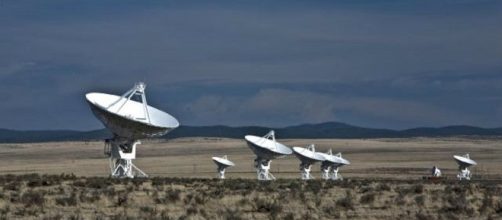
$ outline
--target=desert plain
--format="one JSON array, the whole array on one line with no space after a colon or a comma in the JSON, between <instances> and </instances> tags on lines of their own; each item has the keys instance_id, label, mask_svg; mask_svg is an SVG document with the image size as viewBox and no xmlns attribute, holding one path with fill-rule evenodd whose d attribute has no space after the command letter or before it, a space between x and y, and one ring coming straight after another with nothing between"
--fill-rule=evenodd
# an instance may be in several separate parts
<instances>
[{"instance_id":1,"label":"desert plain","mask_svg":"<svg viewBox=\"0 0 502 220\"><path fill-rule=\"evenodd\" d=\"M430 169L434 166L438 166L445 177L454 178L458 169L457 165L453 159L454 154L461 155L469 153L472 159L478 161L478 166L473 167L472 171L476 178L487 179L502 179L502 143L501 138L448 137L442 138L346 139L290 139L278 140L289 146L305 146L315 143L316 151L325 152L331 148L333 153L342 152L343 157L349 160L351 165L341 168L340 173L347 178L367 178L417 179L430 174ZM150 176L212 178L216 177L216 167L210 157L226 155L237 165L228 169L226 174L227 178L255 178L256 174L253 166L253 162L255 157L243 139L209 138L182 138L170 140L145 140L137 149L137 159L133 161L137 166ZM94 176L107 177L110 172L108 159L104 156L104 143L100 141L89 141L87 142L56 142L40 143L0 144L0 174L24 174L28 173L51 174L72 173L77 176ZM273 160L271 171L277 178L296 178L300 176L298 167L300 162L293 154L284 158ZM319 164L315 164L311 175L315 177L320 177Z\"/></svg>"},{"instance_id":2,"label":"desert plain","mask_svg":"<svg viewBox=\"0 0 502 220\"><path fill-rule=\"evenodd\" d=\"M319 165L314 165L312 174L318 179L306 181L299 180L298 160L292 155L273 161L271 171L278 180L257 182L253 162L254 156L242 139L202 138L164 140L146 140L139 147L135 164L148 174L150 178L122 179L109 178L109 163L103 152L104 143L100 141L0 144L0 219L418 219L422 220L449 219L502 219L502 146L498 137L483 138L466 137L386 139L283 139L279 141L289 146L304 146L314 143L317 151L325 152L330 148L335 152L340 152L352 163L340 170L345 179L341 181L326 181L319 178ZM469 153L479 164L472 168L473 180L460 182L454 178L458 168L451 155ZM226 155L237 165L227 170L227 180L216 180L216 167L210 157ZM424 176L430 176L430 167L439 166L446 178L438 181L423 180Z\"/></svg>"}]
</instances>

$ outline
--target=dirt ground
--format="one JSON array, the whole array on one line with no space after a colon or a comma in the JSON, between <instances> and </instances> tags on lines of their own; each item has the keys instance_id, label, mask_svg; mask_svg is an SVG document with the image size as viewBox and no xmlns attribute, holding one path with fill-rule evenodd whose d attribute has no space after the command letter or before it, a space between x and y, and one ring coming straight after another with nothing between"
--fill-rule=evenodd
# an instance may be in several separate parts
<instances>
[{"instance_id":1,"label":"dirt ground","mask_svg":"<svg viewBox=\"0 0 502 220\"><path fill-rule=\"evenodd\" d=\"M431 167L435 165L440 167L444 175L453 179L457 171L457 166L451 155L470 153L471 157L478 162L478 166L472 167L473 177L480 179L502 179L502 143L499 138L422 138L388 139L293 139L278 140L289 146L305 146L312 143L316 145L316 151L326 152L330 148L335 152L342 152L344 157L350 161L351 165L342 168L340 172L345 178L373 178L416 179L429 174ZM255 178L256 174L253 165L254 155L242 139L202 138L181 138L167 141L151 140L144 141L138 148L135 164L152 177L158 176L167 177L187 177L210 178L216 177L216 167L210 157L225 155L237 165L228 169L226 174L227 178ZM110 174L108 160L103 153L104 142L98 141L90 142L64 142L13 144L0 144L0 174L24 174L28 173L51 174L72 173L78 176L98 176L105 177ZM300 176L298 168L299 161L293 154L284 158L273 160L271 172L278 178L296 178ZM312 176L320 178L319 163L313 166Z\"/></svg>"},{"instance_id":2,"label":"dirt ground","mask_svg":"<svg viewBox=\"0 0 502 220\"><path fill-rule=\"evenodd\" d=\"M347 140L321 139L307 140L303 139L279 140L289 146L304 146L313 143L318 151L326 152L330 147L335 152L341 152L352 164L342 168L343 181L319 181L319 164L314 165L313 174L318 180L306 181L299 180L298 159L292 155L273 161L271 170L278 180L261 182L254 180L256 174L253 165L254 156L243 140L211 138L185 138L166 141L150 140L139 146L136 164L151 176L147 179L109 179L109 164L103 153L103 142L67 142L12 144L0 144L0 219L418 219L422 220L449 219L502 219L502 147L498 138L483 139L469 138L428 138ZM458 168L451 155L469 153L479 164L472 168L473 180L469 182L460 182L454 179ZM216 167L210 157L226 155L237 165L227 170L227 180L216 180ZM432 165L439 166L447 179L436 181L422 180L422 176L428 176Z\"/></svg>"}]
</instances>

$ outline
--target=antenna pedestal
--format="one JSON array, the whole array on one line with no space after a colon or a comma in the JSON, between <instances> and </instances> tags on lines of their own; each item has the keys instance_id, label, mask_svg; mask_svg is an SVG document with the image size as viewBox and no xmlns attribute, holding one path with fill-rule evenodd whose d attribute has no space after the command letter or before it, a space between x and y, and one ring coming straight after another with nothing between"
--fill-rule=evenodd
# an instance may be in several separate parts
<instances>
[{"instance_id":1,"label":"antenna pedestal","mask_svg":"<svg viewBox=\"0 0 502 220\"><path fill-rule=\"evenodd\" d=\"M256 158L255 161L255 167L257 171L257 176L258 180L275 180L275 178L270 172L269 173L271 160L264 159L260 158Z\"/></svg>"},{"instance_id":2,"label":"antenna pedestal","mask_svg":"<svg viewBox=\"0 0 502 220\"><path fill-rule=\"evenodd\" d=\"M330 173L329 175L330 169L330 164L328 164L328 162L323 161L321 164L321 178L325 180L329 180L330 178Z\"/></svg>"},{"instance_id":3,"label":"antenna pedestal","mask_svg":"<svg viewBox=\"0 0 502 220\"><path fill-rule=\"evenodd\" d=\"M334 168L334 167L332 168L333 172L331 178L333 180L343 180L343 177L342 176L338 174L339 169L338 167Z\"/></svg>"},{"instance_id":4,"label":"antenna pedestal","mask_svg":"<svg viewBox=\"0 0 502 220\"><path fill-rule=\"evenodd\" d=\"M457 178L460 180L470 180L472 176L471 172L468 168L477 164L474 160L470 159L470 155L468 154L466 154L461 156L455 155L453 156L459 166L459 173L457 174Z\"/></svg>"},{"instance_id":5,"label":"antenna pedestal","mask_svg":"<svg viewBox=\"0 0 502 220\"><path fill-rule=\"evenodd\" d=\"M212 157L212 159L215 163L217 166L217 170L219 179L225 179L225 174L226 168L236 165L234 163L228 160L227 155L222 156L224 157Z\"/></svg>"},{"instance_id":6,"label":"antenna pedestal","mask_svg":"<svg viewBox=\"0 0 502 220\"><path fill-rule=\"evenodd\" d=\"M225 179L225 172L226 168L219 167L218 169L219 179Z\"/></svg>"},{"instance_id":7,"label":"antenna pedestal","mask_svg":"<svg viewBox=\"0 0 502 220\"><path fill-rule=\"evenodd\" d=\"M146 174L132 163L132 160L136 158L136 149L137 145L142 143L139 141L126 141L115 138L113 139L105 141L105 155L109 156L111 176L115 178L124 178L145 177L149 176Z\"/></svg>"},{"instance_id":8,"label":"antenna pedestal","mask_svg":"<svg viewBox=\"0 0 502 220\"><path fill-rule=\"evenodd\" d=\"M466 179L464 180L470 180L471 178L471 174L470 170L466 167L465 168L461 167L459 167L459 174L458 172L457 177L460 180Z\"/></svg>"},{"instance_id":9,"label":"antenna pedestal","mask_svg":"<svg viewBox=\"0 0 502 220\"><path fill-rule=\"evenodd\" d=\"M300 166L301 176L302 180L305 180L314 179L312 175L310 174L311 170L311 164L307 164L301 163Z\"/></svg>"}]
</instances>

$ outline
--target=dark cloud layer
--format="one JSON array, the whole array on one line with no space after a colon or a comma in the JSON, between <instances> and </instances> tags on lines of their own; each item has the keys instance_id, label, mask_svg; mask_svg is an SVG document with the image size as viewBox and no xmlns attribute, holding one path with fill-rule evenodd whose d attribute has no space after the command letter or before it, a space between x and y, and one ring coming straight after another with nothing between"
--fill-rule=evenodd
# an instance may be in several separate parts
<instances>
[{"instance_id":1,"label":"dark cloud layer","mask_svg":"<svg viewBox=\"0 0 502 220\"><path fill-rule=\"evenodd\" d=\"M100 126L91 114L83 99L85 93L91 91L122 93L139 80L147 82L150 102L172 113L184 124L201 125L215 124L242 125L256 124L277 126L337 120L366 126L396 128L466 124L490 127L500 126L502 118L502 31L502 3L497 1L220 1L211 3L188 1L48 1L19 1L8 0L0 2L0 86L2 106L0 110L0 127L20 129L92 129Z\"/></svg>"}]
</instances>

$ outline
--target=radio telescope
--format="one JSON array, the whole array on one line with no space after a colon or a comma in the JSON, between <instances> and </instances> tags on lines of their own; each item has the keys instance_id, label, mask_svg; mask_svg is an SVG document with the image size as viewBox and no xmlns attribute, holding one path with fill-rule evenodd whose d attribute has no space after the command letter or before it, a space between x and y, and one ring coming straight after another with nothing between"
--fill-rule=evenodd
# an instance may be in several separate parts
<instances>
[{"instance_id":1,"label":"radio telescope","mask_svg":"<svg viewBox=\"0 0 502 220\"><path fill-rule=\"evenodd\" d=\"M131 89L121 96L102 93L90 93L86 94L86 99L93 113L104 125L108 129L113 133L113 138L105 140L105 154L109 157L110 161L111 176L121 178L132 178L136 176L147 177L147 175L133 164L132 160L136 158L136 149L137 145L142 143L138 139L158 137L166 134L179 126L179 123L174 117L147 104L145 93L146 84L139 82Z\"/></svg>"},{"instance_id":2,"label":"radio telescope","mask_svg":"<svg viewBox=\"0 0 502 220\"><path fill-rule=\"evenodd\" d=\"M269 172L270 168L270 164L272 159L284 157L292 153L290 148L276 141L275 136L275 132L272 130L264 136L260 137L252 135L246 135L245 139L248 145L255 154L256 156L255 162L254 164L257 171L257 176L258 180L273 180L276 178Z\"/></svg>"},{"instance_id":3,"label":"radio telescope","mask_svg":"<svg viewBox=\"0 0 502 220\"><path fill-rule=\"evenodd\" d=\"M236 165L233 162L227 159L227 155L222 156L224 157L212 157L213 162L214 161L217 166L217 170L219 174L219 178L221 179L225 179L225 172L226 168Z\"/></svg>"},{"instance_id":4,"label":"radio telescope","mask_svg":"<svg viewBox=\"0 0 502 220\"><path fill-rule=\"evenodd\" d=\"M350 163L349 161L343 158L341 153L336 154L334 155L332 154L332 150L331 149L326 153L317 153L323 156L325 160L321 163L321 168L322 178L327 180L329 179L336 180L340 180L344 178L342 176L338 174L339 168L345 165L349 165ZM334 172L330 176L330 171Z\"/></svg>"},{"instance_id":5,"label":"radio telescope","mask_svg":"<svg viewBox=\"0 0 502 220\"><path fill-rule=\"evenodd\" d=\"M311 175L310 173L312 164L313 164L319 161L324 161L325 159L323 156L315 152L315 146L316 145L312 144L305 148L301 147L293 147L293 151L296 157L301 161L300 165L301 177L304 180L314 179Z\"/></svg>"},{"instance_id":6,"label":"radio telescope","mask_svg":"<svg viewBox=\"0 0 502 220\"><path fill-rule=\"evenodd\" d=\"M455 155L453 156L459 167L459 173L457 174L457 178L460 180L464 179L469 180L471 179L471 171L467 168L474 165L478 165L477 164L474 160L470 159L470 158L469 154L466 154L462 156Z\"/></svg>"}]
</instances>

